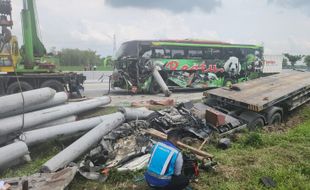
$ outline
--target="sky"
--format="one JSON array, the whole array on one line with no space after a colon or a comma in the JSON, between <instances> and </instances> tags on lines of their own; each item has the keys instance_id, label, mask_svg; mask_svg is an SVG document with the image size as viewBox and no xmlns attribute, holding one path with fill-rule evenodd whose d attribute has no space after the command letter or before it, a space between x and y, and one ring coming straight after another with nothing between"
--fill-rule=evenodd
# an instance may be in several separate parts
<instances>
[{"instance_id":1,"label":"sky","mask_svg":"<svg viewBox=\"0 0 310 190\"><path fill-rule=\"evenodd\" d=\"M155 0L58 0L36 0L41 37L47 49L51 50L53 46L58 50L65 48L91 49L97 51L101 56L111 55L113 51L113 35L116 35L117 49L124 41L135 40L160 39L195 39L216 40L234 43L240 43L264 45L266 54L280 54L287 52L294 54L310 54L310 0L304 0ZM13 33L22 41L22 33L20 17L20 12L22 8L22 0L13 0Z\"/></svg>"}]
</instances>

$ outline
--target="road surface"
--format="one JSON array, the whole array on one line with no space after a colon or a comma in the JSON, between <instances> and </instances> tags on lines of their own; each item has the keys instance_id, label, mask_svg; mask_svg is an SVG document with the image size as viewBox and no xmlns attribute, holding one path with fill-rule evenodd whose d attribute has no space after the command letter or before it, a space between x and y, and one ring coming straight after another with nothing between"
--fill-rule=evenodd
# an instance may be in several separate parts
<instances>
[{"instance_id":1,"label":"road surface","mask_svg":"<svg viewBox=\"0 0 310 190\"><path fill-rule=\"evenodd\" d=\"M84 84L84 90L83 95L89 98L99 97L108 94L109 90L109 77L112 73L109 71L88 71L83 73L87 78ZM159 100L168 99L162 94L155 95L143 94L139 94L131 95L127 90L115 89L111 89L109 95L112 99L111 106L129 106L131 102L138 101L155 100ZM173 99L177 102L186 102L192 100L197 100L202 98L202 91L198 92L174 92L169 98ZM100 81L98 80L100 77Z\"/></svg>"}]
</instances>

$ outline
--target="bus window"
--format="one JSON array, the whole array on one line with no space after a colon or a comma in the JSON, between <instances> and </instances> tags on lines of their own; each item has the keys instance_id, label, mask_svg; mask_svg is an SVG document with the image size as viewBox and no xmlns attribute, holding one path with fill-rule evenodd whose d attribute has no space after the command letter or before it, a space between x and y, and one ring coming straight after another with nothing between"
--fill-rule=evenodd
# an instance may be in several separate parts
<instances>
[{"instance_id":1,"label":"bus window","mask_svg":"<svg viewBox=\"0 0 310 190\"><path fill-rule=\"evenodd\" d=\"M149 51L144 52L142 56L142 58L148 58L146 59L151 58L152 52L152 50L147 50Z\"/></svg>"},{"instance_id":2,"label":"bus window","mask_svg":"<svg viewBox=\"0 0 310 190\"><path fill-rule=\"evenodd\" d=\"M191 58L201 59L203 56L203 51L201 50L188 50L188 57Z\"/></svg>"},{"instance_id":3,"label":"bus window","mask_svg":"<svg viewBox=\"0 0 310 190\"><path fill-rule=\"evenodd\" d=\"M163 57L167 59L171 58L171 50L169 49L164 49L165 53L165 57Z\"/></svg>"},{"instance_id":4,"label":"bus window","mask_svg":"<svg viewBox=\"0 0 310 190\"><path fill-rule=\"evenodd\" d=\"M154 49L153 52L152 57L155 58L164 58L165 56L165 54L164 49Z\"/></svg>"},{"instance_id":5,"label":"bus window","mask_svg":"<svg viewBox=\"0 0 310 190\"><path fill-rule=\"evenodd\" d=\"M180 59L184 58L184 54L185 54L184 50L178 49L172 49L171 51L171 55L173 59Z\"/></svg>"},{"instance_id":6,"label":"bus window","mask_svg":"<svg viewBox=\"0 0 310 190\"><path fill-rule=\"evenodd\" d=\"M205 50L205 54L204 58L207 59L220 59L221 57L221 53L222 53L220 49L210 48L209 48Z\"/></svg>"}]
</instances>

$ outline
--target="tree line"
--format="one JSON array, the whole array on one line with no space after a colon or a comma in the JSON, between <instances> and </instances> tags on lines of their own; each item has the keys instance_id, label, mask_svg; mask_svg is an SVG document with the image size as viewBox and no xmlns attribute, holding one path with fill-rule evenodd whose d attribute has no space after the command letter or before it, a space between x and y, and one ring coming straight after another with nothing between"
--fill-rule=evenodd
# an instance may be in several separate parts
<instances>
[{"instance_id":1,"label":"tree line","mask_svg":"<svg viewBox=\"0 0 310 190\"><path fill-rule=\"evenodd\" d=\"M98 55L96 51L90 50L70 49L63 49L59 52L58 52L57 56L59 60L60 65L65 66L87 66L92 65L92 66L96 65L100 65L104 62L104 58L101 58L100 55Z\"/></svg>"},{"instance_id":2,"label":"tree line","mask_svg":"<svg viewBox=\"0 0 310 190\"><path fill-rule=\"evenodd\" d=\"M303 62L304 62L306 66L310 69L310 55L294 55L286 53L283 54L285 58L283 60L282 64L284 68L287 67L288 67L288 61L289 61L293 69L294 67L295 69L295 65L296 63L304 58Z\"/></svg>"}]
</instances>

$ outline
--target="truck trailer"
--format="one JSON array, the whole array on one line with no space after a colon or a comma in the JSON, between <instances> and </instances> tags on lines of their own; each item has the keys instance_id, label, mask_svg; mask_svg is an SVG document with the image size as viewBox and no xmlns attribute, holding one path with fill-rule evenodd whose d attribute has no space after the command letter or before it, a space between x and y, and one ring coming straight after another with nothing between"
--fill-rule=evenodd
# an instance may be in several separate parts
<instances>
[{"instance_id":1,"label":"truck trailer","mask_svg":"<svg viewBox=\"0 0 310 190\"><path fill-rule=\"evenodd\" d=\"M266 125L271 125L281 123L288 113L298 107L304 104L310 100L310 72L287 71L282 73L244 82L239 84L235 84L229 88L225 87L211 90L204 92L204 101L207 105L206 112L206 119L210 125L216 129L221 133L227 132L241 126L245 126L251 129L254 129L262 127Z\"/></svg>"}]
</instances>

